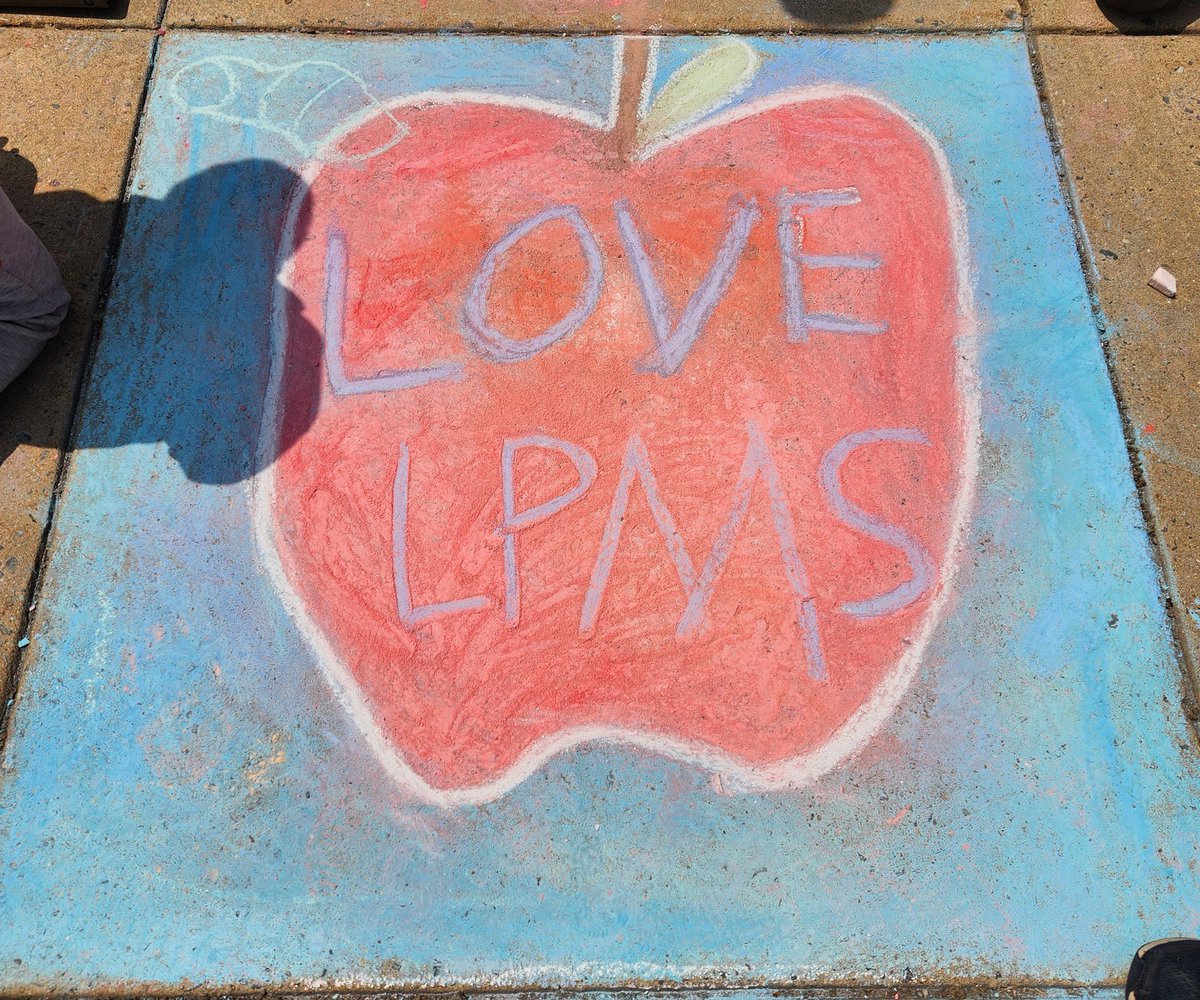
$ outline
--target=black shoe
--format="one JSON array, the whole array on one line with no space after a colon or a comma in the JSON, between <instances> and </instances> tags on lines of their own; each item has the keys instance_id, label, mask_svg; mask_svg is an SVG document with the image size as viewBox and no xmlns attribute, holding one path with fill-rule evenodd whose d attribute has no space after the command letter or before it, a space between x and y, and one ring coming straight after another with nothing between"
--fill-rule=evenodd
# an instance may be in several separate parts
<instances>
[{"instance_id":1,"label":"black shoe","mask_svg":"<svg viewBox=\"0 0 1200 1000\"><path fill-rule=\"evenodd\" d=\"M1151 942L1141 947L1136 953L1131 964L1125 987L1126 1000L1200 1000L1200 940L1189 938L1170 938Z\"/></svg>"}]
</instances>

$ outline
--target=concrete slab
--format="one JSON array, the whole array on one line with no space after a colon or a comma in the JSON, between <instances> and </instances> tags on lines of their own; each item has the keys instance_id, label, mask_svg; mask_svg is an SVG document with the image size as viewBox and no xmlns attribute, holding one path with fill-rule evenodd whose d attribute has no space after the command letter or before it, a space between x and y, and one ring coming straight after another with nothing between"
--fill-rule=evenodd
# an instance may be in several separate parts
<instances>
[{"instance_id":1,"label":"concrete slab","mask_svg":"<svg viewBox=\"0 0 1200 1000\"><path fill-rule=\"evenodd\" d=\"M1142 456L1183 628L1194 649L1200 637L1200 444L1195 435L1195 416L1200 408L1200 337L1200 265L1193 244L1200 227L1200 210L1193 196L1200 174L1200 148L1196 136L1200 107L1200 38L1043 38L1041 47L1048 87L1096 263L1101 304L1110 324L1108 342L1124 406ZM1146 285L1152 271L1163 264L1179 279L1179 297L1171 301Z\"/></svg>"},{"instance_id":2,"label":"concrete slab","mask_svg":"<svg viewBox=\"0 0 1200 1000\"><path fill-rule=\"evenodd\" d=\"M495 0L452 0L429 3L424 0L406 0L402 3L338 0L169 0L165 23L180 27L290 28L412 31L431 30L567 31L770 32L903 29L925 33L955 29L1019 28L1022 19L1017 0L814 0L749 0L734 7L716 1L686 2L679 0L550 0L546 2Z\"/></svg>"},{"instance_id":3,"label":"concrete slab","mask_svg":"<svg viewBox=\"0 0 1200 1000\"><path fill-rule=\"evenodd\" d=\"M161 6L160 0L115 0L105 9L92 9L84 7L71 9L58 8L4 7L0 4L0 27L47 27L89 29L112 28L144 28L156 26Z\"/></svg>"},{"instance_id":4,"label":"concrete slab","mask_svg":"<svg viewBox=\"0 0 1200 1000\"><path fill-rule=\"evenodd\" d=\"M1162 10L1148 13L1126 13L1094 0L1029 0L1028 6L1031 24L1036 30L1072 33L1170 34L1200 31L1200 3L1195 0L1178 0Z\"/></svg>"},{"instance_id":5,"label":"concrete slab","mask_svg":"<svg viewBox=\"0 0 1200 1000\"><path fill-rule=\"evenodd\" d=\"M1121 983L1130 947L1149 937L1197 930L1194 831L1200 779L1179 702L1180 675L1097 333L1021 38L668 39L656 50L608 39L349 38L177 33L160 48L119 272L60 513L0 787L0 990L164 992L202 988L876 984L929 986Z\"/></svg>"},{"instance_id":6,"label":"concrete slab","mask_svg":"<svg viewBox=\"0 0 1200 1000\"><path fill-rule=\"evenodd\" d=\"M91 33L9 29L0 34L0 70L5 80L4 149L0 151L0 185L53 254L74 302L62 332L27 373L5 392L0 410L0 663L5 673L15 651L34 562L46 521L48 504L80 371L84 342L91 327L98 287L128 154L149 53L151 33Z\"/></svg>"}]
</instances>

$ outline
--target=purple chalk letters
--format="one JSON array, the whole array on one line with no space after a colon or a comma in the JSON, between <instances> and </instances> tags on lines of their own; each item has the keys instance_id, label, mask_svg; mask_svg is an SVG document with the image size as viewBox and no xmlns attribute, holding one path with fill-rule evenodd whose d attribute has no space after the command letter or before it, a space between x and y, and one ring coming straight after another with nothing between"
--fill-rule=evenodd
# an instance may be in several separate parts
<instances>
[{"instance_id":1,"label":"purple chalk letters","mask_svg":"<svg viewBox=\"0 0 1200 1000\"><path fill-rule=\"evenodd\" d=\"M502 365L529 360L575 333L591 316L599 302L604 284L604 257L599 243L576 206L560 205L541 210L514 226L485 254L470 283L461 311L459 327L464 343L488 360ZM710 267L678 314L668 300L659 273L628 199L619 199L613 206L618 232L640 293L655 346L638 364L638 370L669 376L679 372L730 286L761 213L756 199L737 197L730 202L728 223ZM571 227L586 267L576 303L568 314L533 337L516 338L501 332L488 321L488 299L499 263L521 240L544 225L561 220ZM803 250L805 218L814 212L858 204L861 199L856 188L795 193L783 189L777 197L776 235L780 252L786 338L791 343L806 343L813 331L847 335L876 335L886 332L888 324L837 314L806 311L803 269L876 270L883 264L876 256L811 254ZM403 371L384 371L368 377L352 378L345 373L343 351L348 266L345 234L330 227L326 242L324 311L326 368L332 391L338 396L416 388L441 381L459 382L465 378L466 362L452 359Z\"/></svg>"}]
</instances>

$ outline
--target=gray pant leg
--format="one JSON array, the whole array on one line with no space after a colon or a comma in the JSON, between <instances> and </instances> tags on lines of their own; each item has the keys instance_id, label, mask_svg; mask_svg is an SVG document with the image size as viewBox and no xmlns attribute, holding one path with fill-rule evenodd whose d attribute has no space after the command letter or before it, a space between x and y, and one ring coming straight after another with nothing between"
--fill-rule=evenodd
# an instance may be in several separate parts
<instances>
[{"instance_id":1,"label":"gray pant leg","mask_svg":"<svg viewBox=\"0 0 1200 1000\"><path fill-rule=\"evenodd\" d=\"M19 216L4 193L0 189L0 392L28 366L47 341L57 333L70 301L56 265L40 241Z\"/></svg>"}]
</instances>

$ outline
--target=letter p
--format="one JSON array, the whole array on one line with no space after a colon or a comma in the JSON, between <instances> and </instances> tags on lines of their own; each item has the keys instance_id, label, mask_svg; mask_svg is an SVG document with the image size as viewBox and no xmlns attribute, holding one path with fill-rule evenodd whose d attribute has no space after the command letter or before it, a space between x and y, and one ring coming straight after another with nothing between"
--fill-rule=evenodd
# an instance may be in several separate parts
<instances>
[{"instance_id":1,"label":"letter p","mask_svg":"<svg viewBox=\"0 0 1200 1000\"><path fill-rule=\"evenodd\" d=\"M508 439L504 442L502 454L502 485L504 518L499 532L503 533L505 577L505 621L514 626L519 618L520 594L516 544L517 532L547 519L576 501L591 487L597 475L597 465L591 454L577 445L545 435L530 435L515 439ZM539 447L557 451L569 458L577 471L578 481L572 488L561 494L523 511L516 511L514 492L514 460L517 450L528 447Z\"/></svg>"}]
</instances>

